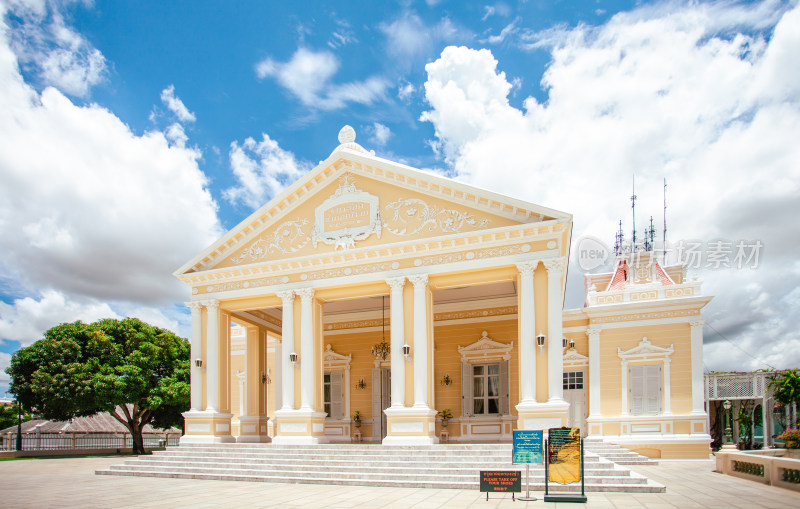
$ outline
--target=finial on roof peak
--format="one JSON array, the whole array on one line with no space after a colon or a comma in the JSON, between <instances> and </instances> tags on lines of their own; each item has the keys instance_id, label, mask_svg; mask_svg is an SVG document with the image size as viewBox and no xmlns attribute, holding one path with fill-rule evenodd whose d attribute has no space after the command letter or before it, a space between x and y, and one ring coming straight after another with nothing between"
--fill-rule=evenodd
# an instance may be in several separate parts
<instances>
[{"instance_id":1,"label":"finial on roof peak","mask_svg":"<svg viewBox=\"0 0 800 509\"><path fill-rule=\"evenodd\" d=\"M340 144L345 144L354 142L356 138L356 134L354 129L350 125L345 125L340 129L338 136L338 140Z\"/></svg>"}]
</instances>

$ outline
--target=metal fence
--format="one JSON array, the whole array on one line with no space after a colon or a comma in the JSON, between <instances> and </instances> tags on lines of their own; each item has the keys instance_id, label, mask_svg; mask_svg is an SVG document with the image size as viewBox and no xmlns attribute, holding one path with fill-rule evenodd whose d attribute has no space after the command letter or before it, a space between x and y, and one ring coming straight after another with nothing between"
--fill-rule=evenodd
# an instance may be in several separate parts
<instances>
[{"instance_id":1,"label":"metal fence","mask_svg":"<svg viewBox=\"0 0 800 509\"><path fill-rule=\"evenodd\" d=\"M22 433L22 451L78 450L83 449L121 449L132 448L132 436L128 433ZM181 435L180 433L143 433L143 440L145 449L162 448L166 446L177 446ZM2 446L0 450L12 451L16 449L17 433L13 432L2 435Z\"/></svg>"}]
</instances>

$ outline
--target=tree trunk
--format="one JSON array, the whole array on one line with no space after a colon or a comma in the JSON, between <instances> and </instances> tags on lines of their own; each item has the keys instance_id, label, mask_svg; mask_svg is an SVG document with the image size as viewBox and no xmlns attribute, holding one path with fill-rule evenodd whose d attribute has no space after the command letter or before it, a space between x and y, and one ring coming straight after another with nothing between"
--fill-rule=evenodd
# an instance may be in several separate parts
<instances>
[{"instance_id":1,"label":"tree trunk","mask_svg":"<svg viewBox=\"0 0 800 509\"><path fill-rule=\"evenodd\" d=\"M132 450L133 454L138 455L142 455L146 453L144 448L142 431L137 423L133 423L131 427L132 443Z\"/></svg>"}]
</instances>

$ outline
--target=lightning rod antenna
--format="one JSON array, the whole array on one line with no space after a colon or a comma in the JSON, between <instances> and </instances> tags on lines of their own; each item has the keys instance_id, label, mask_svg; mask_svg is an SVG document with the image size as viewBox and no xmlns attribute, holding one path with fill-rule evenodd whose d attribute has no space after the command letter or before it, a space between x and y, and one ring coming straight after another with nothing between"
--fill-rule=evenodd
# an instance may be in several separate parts
<instances>
[{"instance_id":1,"label":"lightning rod antenna","mask_svg":"<svg viewBox=\"0 0 800 509\"><path fill-rule=\"evenodd\" d=\"M666 211L667 207L666 200L666 193L667 187L666 178L664 178L663 191L663 212L662 249L663 263L666 264L666 250L667 252L666 239L667 228L666 217Z\"/></svg>"},{"instance_id":2,"label":"lightning rod antenna","mask_svg":"<svg viewBox=\"0 0 800 509\"><path fill-rule=\"evenodd\" d=\"M632 218L632 252L636 250L636 242L635 211L635 202L637 198L635 191L635 173L632 178L632 196L631 194Z\"/></svg>"}]
</instances>

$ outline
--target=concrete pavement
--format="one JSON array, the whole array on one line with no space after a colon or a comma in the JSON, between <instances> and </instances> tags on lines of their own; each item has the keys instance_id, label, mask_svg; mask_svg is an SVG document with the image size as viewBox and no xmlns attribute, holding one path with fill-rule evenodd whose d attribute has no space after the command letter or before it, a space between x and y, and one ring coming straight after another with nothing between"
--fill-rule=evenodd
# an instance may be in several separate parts
<instances>
[{"instance_id":1,"label":"concrete pavement","mask_svg":"<svg viewBox=\"0 0 800 509\"><path fill-rule=\"evenodd\" d=\"M487 503L483 494L476 491L427 489L352 487L312 485L103 476L95 475L93 471L123 462L125 457L110 457L38 459L0 461L0 478L3 484L0 506L20 508L66 507L129 508L229 508L292 507L315 508L397 508L408 509L459 508L513 508L558 507L579 508L582 504L563 504L543 503L543 492L532 493L539 499L534 502L512 502L510 495L491 494ZM710 461L672 461L653 466L636 467L635 470L667 486L666 494L589 493L587 506L594 508L692 508L718 507L765 508L800 507L800 493L713 473L714 463Z\"/></svg>"}]
</instances>

